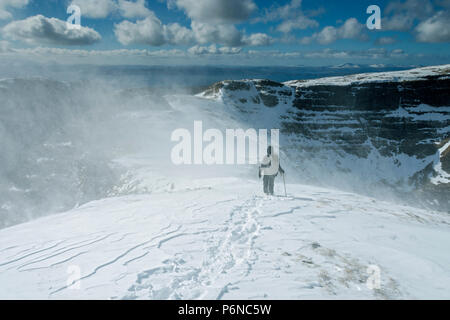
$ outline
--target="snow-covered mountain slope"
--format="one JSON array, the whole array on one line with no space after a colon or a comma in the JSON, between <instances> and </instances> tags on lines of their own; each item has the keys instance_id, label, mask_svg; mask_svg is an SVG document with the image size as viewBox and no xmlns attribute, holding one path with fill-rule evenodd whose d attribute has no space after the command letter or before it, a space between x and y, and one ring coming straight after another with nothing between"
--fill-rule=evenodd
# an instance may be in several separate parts
<instances>
[{"instance_id":1,"label":"snow-covered mountain slope","mask_svg":"<svg viewBox=\"0 0 450 320\"><path fill-rule=\"evenodd\" d=\"M326 85L345 86L357 84L372 83L395 82L406 82L411 81L426 80L430 78L436 78L440 80L448 79L450 71L450 65L443 65L439 66L435 66L418 68L409 70L399 71L358 74L345 76L331 77L308 80L295 80L284 83L289 86L301 87L322 86Z\"/></svg>"},{"instance_id":2,"label":"snow-covered mountain slope","mask_svg":"<svg viewBox=\"0 0 450 320\"><path fill-rule=\"evenodd\" d=\"M112 90L97 83L70 84L41 79L0 81L3 107L0 111L0 140L6 151L0 154L0 222L6 226L39 216L49 216L0 230L0 298L87 299L265 298L378 299L425 298L448 299L450 283L448 246L450 217L447 213L414 208L413 198L421 198L444 210L449 200L447 176L450 172L448 82L439 75L412 81L333 86L296 87L267 80L226 81L215 85L199 96L149 93L145 90ZM194 120L202 120L204 129L277 128L282 129L280 158L287 173L288 197L263 198L260 181L255 180L257 166L174 166L170 160L173 131L180 128L193 129ZM374 283L374 271L380 270L381 288L370 290L366 283ZM393 190L402 196L403 203L394 201ZM277 181L277 194L284 194L281 181ZM369 198L342 190L371 194ZM306 184L318 184L327 188L311 187Z\"/></svg>"},{"instance_id":3,"label":"snow-covered mountain slope","mask_svg":"<svg viewBox=\"0 0 450 320\"><path fill-rule=\"evenodd\" d=\"M297 169L297 175L303 181L386 197L394 196L409 203L450 212L450 181L447 177L450 173L450 168L445 164L446 158L441 156L445 151L450 134L450 65L394 72L376 73L280 83L264 80L222 81L197 96L222 103L231 110L238 110L246 123L257 128L280 128L282 132L281 147L286 156Z\"/></svg>"},{"instance_id":4,"label":"snow-covered mountain slope","mask_svg":"<svg viewBox=\"0 0 450 320\"><path fill-rule=\"evenodd\" d=\"M225 299L357 299L450 298L450 258L447 245L450 240L450 219L447 214L410 208L339 191L288 184L289 197L262 197L259 191L260 185L256 181L237 178L192 180L192 188L181 191L126 196L95 201L65 213L40 219L0 231L0 299L7 299ZM380 289L370 290L367 284L377 267L380 271ZM278 182L277 193L283 193L282 186Z\"/></svg>"}]
</instances>

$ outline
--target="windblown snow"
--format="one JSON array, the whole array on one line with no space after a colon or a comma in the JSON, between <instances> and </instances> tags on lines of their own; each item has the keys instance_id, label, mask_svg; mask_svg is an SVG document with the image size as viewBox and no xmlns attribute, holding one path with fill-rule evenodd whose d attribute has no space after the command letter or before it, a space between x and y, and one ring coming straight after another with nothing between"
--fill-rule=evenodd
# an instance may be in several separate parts
<instances>
[{"instance_id":1,"label":"windblown snow","mask_svg":"<svg viewBox=\"0 0 450 320\"><path fill-rule=\"evenodd\" d=\"M61 105L70 106L73 102L68 94L54 101L55 106L45 103L45 88L53 88L56 84L43 82L38 85L28 81L4 81L5 92L11 92L10 84L19 85L17 92L25 92L24 87L42 94L27 98L19 95L21 108L42 103L47 109L36 113L45 121L47 112L67 124L67 130L53 130L51 123L44 122L31 136L26 134L26 126L16 126L18 134L7 136L8 148L21 156L25 151L14 148L19 136L40 140L36 147L27 154L26 177L12 175L19 164L3 155L8 167L0 174L11 179L0 184L12 194L3 203L1 210L8 211L22 193L29 196L29 202L45 208L62 208L62 212L0 230L0 299L407 299L450 299L450 217L448 213L419 209L336 189L305 185L296 177L294 168L303 165L302 160L295 163L283 152L281 156L282 164L287 170L287 197L280 176L276 182L276 197L264 197L256 166L200 167L175 167L170 165L170 133L177 128L191 128L194 120L203 120L206 128L277 127L281 116L291 110L293 87L279 87L279 106L262 111L259 104L249 102L244 113L232 102L237 98L251 100L252 93L237 91L235 97L219 95L207 100L204 96L168 95L156 103L153 96L134 97L124 105L112 94L101 99L92 92L79 96L82 100L80 112L85 117L61 116L54 111ZM342 159L342 166L351 167L369 180L370 170L357 164L373 165L386 174L393 165L382 161L373 151L365 161L347 157ZM409 176L411 170L427 166L433 159L402 158L401 154L389 161L405 164L395 174ZM422 109L433 108L422 104L417 110L403 110L410 117L420 117ZM337 115L311 113L315 121ZM19 116L13 116L8 123L21 124ZM448 179L444 170L436 179ZM60 180L60 171L71 173ZM14 103L8 100L7 106L14 111ZM287 140L293 149L298 141ZM84 107L96 105L88 114ZM334 169L329 170L320 174L330 176ZM401 76L418 76L412 71ZM44 201L55 202L54 206L46 206ZM441 148L441 154L449 147L448 143ZM422 70L420 74L428 74L434 70Z\"/></svg>"}]
</instances>

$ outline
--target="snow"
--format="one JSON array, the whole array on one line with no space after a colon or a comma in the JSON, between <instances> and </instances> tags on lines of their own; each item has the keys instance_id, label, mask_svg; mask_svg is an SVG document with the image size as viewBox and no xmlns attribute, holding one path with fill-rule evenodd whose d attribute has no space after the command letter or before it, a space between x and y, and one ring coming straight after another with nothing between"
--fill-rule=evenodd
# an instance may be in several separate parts
<instances>
[{"instance_id":1,"label":"snow","mask_svg":"<svg viewBox=\"0 0 450 320\"><path fill-rule=\"evenodd\" d=\"M421 104L415 107L410 107L406 108L408 111L418 113L430 112L434 112L439 113L439 112L444 113L450 113L450 107L435 107L425 104Z\"/></svg>"},{"instance_id":2,"label":"snow","mask_svg":"<svg viewBox=\"0 0 450 320\"><path fill-rule=\"evenodd\" d=\"M440 65L442 66L437 66L418 68L410 70L390 72L369 73L344 76L331 77L309 80L302 80L300 81L296 80L283 83L288 86L297 87L324 86L332 85L333 86L344 86L368 83L395 82L422 80L429 76L438 76L442 75L441 79L445 79L446 74L448 74L450 69L450 65Z\"/></svg>"},{"instance_id":3,"label":"snow","mask_svg":"<svg viewBox=\"0 0 450 320\"><path fill-rule=\"evenodd\" d=\"M450 174L443 170L442 166L442 162L440 160L446 150L447 151L450 147L450 141L448 141L444 146L440 148L438 154L439 156L434 167L435 173L436 171L436 176L435 176L430 179L431 183L437 185L441 184L450 183Z\"/></svg>"},{"instance_id":4,"label":"snow","mask_svg":"<svg viewBox=\"0 0 450 320\"><path fill-rule=\"evenodd\" d=\"M193 121L204 119L205 128L280 128L283 116L293 111L294 88L283 87L275 90L292 90L292 96L278 94L279 106L266 108L251 99L258 94L253 81L247 80L251 90L226 91L222 89L214 97L175 95L166 96L167 105L124 110L114 115L114 130L106 130L108 140L123 140L131 147L110 161L125 170L120 182L106 198L93 201L65 212L0 230L0 299L408 299L450 299L450 258L447 245L450 241L450 216L446 213L421 210L338 190L319 188L298 183L295 165L333 185L333 180L359 188L362 182L369 188L381 179L393 184L407 183L409 177L436 161L437 155L421 159L403 154L387 157L382 156L368 139L364 144L371 151L366 158L336 152L338 144L330 140L310 140L295 136L283 136L282 166L288 169L288 197L263 197L261 182L252 179L257 168L250 166L216 168L167 166L171 146L168 142L172 128L192 128ZM337 111L307 112L308 120L345 126L338 131L354 134L353 120L340 120L337 116L349 113L338 106L329 106ZM388 78L410 79L440 72L438 68L424 68L417 71L362 76L363 81L383 81ZM419 118L421 112L431 112L433 119L450 109L421 105L415 108L399 108L390 116ZM369 271L374 266L380 270L381 287L375 290L368 288ZM77 143L58 139L62 142L44 144L49 148L69 147ZM434 169L439 173L437 183L450 181L438 163ZM277 178L276 194L284 194L282 182ZM303 152L304 147L319 147L316 154ZM439 156L450 146L450 141L440 149ZM245 98L248 102L240 105L236 102ZM247 113L242 113L239 106L245 106ZM342 81L353 81L351 77L343 77ZM330 80L311 80L313 84ZM1 207L8 208L13 203L4 203ZM38 161L45 162L51 159L42 157ZM290 163L288 155L296 160Z\"/></svg>"},{"instance_id":5,"label":"snow","mask_svg":"<svg viewBox=\"0 0 450 320\"><path fill-rule=\"evenodd\" d=\"M125 196L95 201L65 213L40 219L0 231L0 299L369 299L408 299L450 299L450 256L446 245L450 240L449 215L399 206L354 194L288 183L288 197L264 197L259 192L259 182L237 178L220 178L194 181L203 188L172 192ZM381 271L381 289L371 290L365 285L368 278L367 267L376 265ZM68 280L73 270L80 270L81 280L72 286ZM284 193L278 180L277 193Z\"/></svg>"},{"instance_id":6,"label":"snow","mask_svg":"<svg viewBox=\"0 0 450 320\"><path fill-rule=\"evenodd\" d=\"M428 105L424 104L420 104L419 106L406 108L400 107L398 109L391 112L386 116L389 116L403 118L408 118L414 121L429 121L444 122L448 121L450 114L450 107L432 107Z\"/></svg>"},{"instance_id":7,"label":"snow","mask_svg":"<svg viewBox=\"0 0 450 320\"><path fill-rule=\"evenodd\" d=\"M445 144L444 145L444 146L439 149L439 154L442 155L443 155L446 150L450 147L450 141L449 141Z\"/></svg>"}]
</instances>

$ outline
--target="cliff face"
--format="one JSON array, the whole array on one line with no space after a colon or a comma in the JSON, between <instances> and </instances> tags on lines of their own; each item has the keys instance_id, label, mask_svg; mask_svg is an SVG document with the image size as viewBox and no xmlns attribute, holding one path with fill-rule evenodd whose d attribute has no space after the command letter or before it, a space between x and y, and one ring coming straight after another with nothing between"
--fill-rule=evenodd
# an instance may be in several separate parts
<instances>
[{"instance_id":1,"label":"cliff face","mask_svg":"<svg viewBox=\"0 0 450 320\"><path fill-rule=\"evenodd\" d=\"M368 193L395 193L407 201L415 201L423 206L450 211L450 167L449 163L450 113L450 65L398 72L358 75L281 83L264 80L227 81L216 84L203 93L204 97L218 99L249 114L248 121L256 126L265 125L264 114L278 117L273 123L279 125L283 135L281 146L285 154L295 164L302 178L323 184L349 188Z\"/></svg>"},{"instance_id":2,"label":"cliff face","mask_svg":"<svg viewBox=\"0 0 450 320\"><path fill-rule=\"evenodd\" d=\"M370 151L359 149L358 145L370 139L383 156L391 156L396 153L401 153L422 158L435 154L437 149L435 144L430 142L440 143L448 135L450 123L450 79L441 79L434 78L429 80L411 81L406 82L370 83L343 86L326 86L302 87L297 88L296 95L293 105L297 110L291 115L303 125L286 128L290 132L308 135L315 137L318 129L325 129L354 128L353 132L344 133L337 130L330 137L335 140L342 139L351 144L348 151L366 157ZM331 122L318 124L310 117L311 113L316 115L325 114L336 117L335 121ZM353 121L353 125L349 126L348 121ZM304 122L308 118L311 122Z\"/></svg>"}]
</instances>

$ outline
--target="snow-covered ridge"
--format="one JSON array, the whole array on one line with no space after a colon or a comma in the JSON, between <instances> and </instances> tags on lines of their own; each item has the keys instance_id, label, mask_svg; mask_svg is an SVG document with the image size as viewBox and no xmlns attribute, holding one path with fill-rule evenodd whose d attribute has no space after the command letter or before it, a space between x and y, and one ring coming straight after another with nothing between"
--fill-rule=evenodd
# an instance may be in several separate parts
<instances>
[{"instance_id":1,"label":"snow-covered ridge","mask_svg":"<svg viewBox=\"0 0 450 320\"><path fill-rule=\"evenodd\" d=\"M135 195L99 200L62 214L41 219L0 231L0 299L365 299L449 299L450 258L446 244L450 241L450 217L446 214L415 209L343 192L292 184L288 184L289 196L265 198L259 194L259 183L241 178L192 181L204 187L181 192ZM369 267L379 271L379 287L368 287ZM281 185L277 182L276 193L281 192Z\"/></svg>"},{"instance_id":2,"label":"snow-covered ridge","mask_svg":"<svg viewBox=\"0 0 450 320\"><path fill-rule=\"evenodd\" d=\"M447 79L450 74L450 65L443 65L439 66L435 66L412 69L413 70L386 72L359 74L346 76L332 77L309 80L294 80L283 83L288 86L299 87L326 86L345 86L369 83L396 82L414 81L421 80L425 80L429 77L436 77L439 79Z\"/></svg>"},{"instance_id":3,"label":"snow-covered ridge","mask_svg":"<svg viewBox=\"0 0 450 320\"><path fill-rule=\"evenodd\" d=\"M448 155L448 142L435 144L449 135L449 106L420 103L412 105L402 100L401 112L395 114L398 104L389 110L356 109L351 106L314 104L316 97L306 99L310 93L267 80L222 83L211 89L212 99L181 95L171 95L157 98L147 95L125 96L83 89L74 94L55 83L3 82L9 94L1 111L8 115L0 125L0 136L14 152L0 153L1 169L7 164L16 175L8 180L2 180L1 212L8 211L7 203L22 204L27 197L42 205L43 199L66 200L71 209L63 208L61 213L0 230L0 299L405 299L448 299L450 283L448 244L450 240L450 218L447 213L413 208L414 202L405 207L389 198L392 191L382 184L385 194L377 193L376 185L384 180L391 184L408 185L410 177L427 178L433 173L428 169ZM170 166L170 135L177 127L192 128L193 121L202 119L205 127L222 129L247 127L262 128L281 127L285 132L281 160L287 172L287 197L264 197L253 166L218 168ZM5 124L27 133L28 123L37 131L24 135L36 149L23 152L22 146ZM380 288L368 288L369 267L380 271ZM72 111L80 92L84 107L93 113L58 113L67 108ZM118 181L103 170L111 165L119 166L125 173ZM370 197L343 191L348 185L373 192ZM335 181L339 189L305 186L314 179L325 185ZM277 177L275 193L284 194L283 182ZM430 197L426 200L449 201L448 193L443 193L443 199ZM78 198L76 192L85 192L93 198ZM96 194L95 188L105 186L110 188ZM38 129L39 116L47 121ZM61 126L60 118L70 125ZM25 166L19 160L29 158ZM68 171L72 174L60 181ZM418 194L408 190L412 198Z\"/></svg>"}]
</instances>

